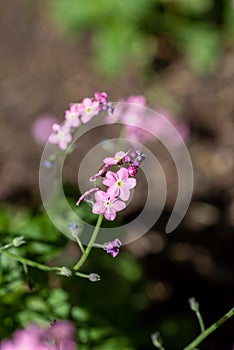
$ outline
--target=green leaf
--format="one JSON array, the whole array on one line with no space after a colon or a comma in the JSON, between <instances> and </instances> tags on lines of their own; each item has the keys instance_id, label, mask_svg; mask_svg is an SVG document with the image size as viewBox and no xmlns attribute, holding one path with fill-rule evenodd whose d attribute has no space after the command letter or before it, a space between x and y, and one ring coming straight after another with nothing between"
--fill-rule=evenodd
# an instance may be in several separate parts
<instances>
[{"instance_id":1,"label":"green leaf","mask_svg":"<svg viewBox=\"0 0 234 350\"><path fill-rule=\"evenodd\" d=\"M85 309L77 306L74 306L71 311L71 316L72 314L73 319L79 322L87 322L90 318L89 312Z\"/></svg>"},{"instance_id":2,"label":"green leaf","mask_svg":"<svg viewBox=\"0 0 234 350\"><path fill-rule=\"evenodd\" d=\"M202 73L211 72L215 67L218 61L221 51L222 46L220 38L220 32L213 26L206 24L199 23L195 24L188 23L185 25L181 25L181 27L176 30L181 45L187 57L190 64L194 70L198 73Z\"/></svg>"}]
</instances>

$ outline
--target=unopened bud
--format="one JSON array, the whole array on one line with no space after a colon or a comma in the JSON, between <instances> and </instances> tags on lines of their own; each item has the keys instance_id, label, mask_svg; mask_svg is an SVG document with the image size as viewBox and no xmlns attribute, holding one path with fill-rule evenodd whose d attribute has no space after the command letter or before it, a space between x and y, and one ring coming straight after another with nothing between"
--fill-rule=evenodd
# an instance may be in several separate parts
<instances>
[{"instance_id":1,"label":"unopened bud","mask_svg":"<svg viewBox=\"0 0 234 350\"><path fill-rule=\"evenodd\" d=\"M199 304L194 297L192 297L187 301L189 301L190 307L193 311L198 311L199 309Z\"/></svg>"},{"instance_id":2,"label":"unopened bud","mask_svg":"<svg viewBox=\"0 0 234 350\"><path fill-rule=\"evenodd\" d=\"M68 226L71 233L73 237L77 237L79 233L79 228L80 228L82 227L76 224L69 224Z\"/></svg>"},{"instance_id":3,"label":"unopened bud","mask_svg":"<svg viewBox=\"0 0 234 350\"><path fill-rule=\"evenodd\" d=\"M23 244L25 243L24 237L23 236L19 236L19 237L14 238L12 242L13 246L18 247Z\"/></svg>"},{"instance_id":4,"label":"unopened bud","mask_svg":"<svg viewBox=\"0 0 234 350\"><path fill-rule=\"evenodd\" d=\"M95 273L91 273L90 275L89 273L89 280L92 282L96 282L101 280L100 276L99 275Z\"/></svg>"},{"instance_id":5,"label":"unopened bud","mask_svg":"<svg viewBox=\"0 0 234 350\"><path fill-rule=\"evenodd\" d=\"M61 267L59 272L58 273L58 274L63 275L67 277L70 277L72 275L72 271L66 267L62 266L64 267Z\"/></svg>"},{"instance_id":6,"label":"unopened bud","mask_svg":"<svg viewBox=\"0 0 234 350\"><path fill-rule=\"evenodd\" d=\"M129 166L131 167L128 167L127 171L128 170L129 177L130 176L135 176L137 172L137 167L133 166Z\"/></svg>"}]
</instances>

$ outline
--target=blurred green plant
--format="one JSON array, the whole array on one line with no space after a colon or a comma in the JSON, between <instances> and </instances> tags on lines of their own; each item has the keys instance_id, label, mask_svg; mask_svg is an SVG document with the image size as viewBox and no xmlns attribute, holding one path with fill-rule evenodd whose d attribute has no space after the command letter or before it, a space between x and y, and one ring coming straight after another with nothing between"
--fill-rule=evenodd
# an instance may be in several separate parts
<instances>
[{"instance_id":1,"label":"blurred green plant","mask_svg":"<svg viewBox=\"0 0 234 350\"><path fill-rule=\"evenodd\" d=\"M202 342L212 333L216 330L225 322L231 318L234 314L234 308L231 309L223 316L216 322L211 325L210 327L206 328L202 317L199 308L199 304L195 299L194 297L193 297L189 299L189 301L190 307L192 311L194 311L198 320L200 328L200 334L185 347L184 346L183 350L197 350L197 346ZM154 346L159 350L166 350L163 346L163 341L161 337L159 332L156 332L151 335L151 339Z\"/></svg>"},{"instance_id":2,"label":"blurred green plant","mask_svg":"<svg viewBox=\"0 0 234 350\"><path fill-rule=\"evenodd\" d=\"M51 0L49 3L51 16L61 29L68 33L72 33L91 42L94 53L94 63L98 70L108 75L118 75L122 68L134 64L138 67L142 68L152 63L157 57L157 35L161 33L166 34L175 47L185 56L195 72L200 73L210 72L216 65L226 43L233 39L234 33L234 9L230 0L222 0L218 2L214 0L136 0L132 1L118 0L99 0L95 1L89 0ZM175 57L170 57L172 62Z\"/></svg>"},{"instance_id":3,"label":"blurred green plant","mask_svg":"<svg viewBox=\"0 0 234 350\"><path fill-rule=\"evenodd\" d=\"M0 333L0 339L9 337L18 328L25 328L33 323L40 324L47 326L55 319L69 319L76 325L78 342L80 350L95 349L114 349L133 350L130 339L119 331L116 326L111 326L107 317L103 318L96 314L92 306L99 301L91 297L81 306L77 295L78 291L88 295L89 288L86 281L77 285L75 275L70 279L52 275L29 266L27 270L17 261L5 254L0 254L0 296L1 300L0 307L1 322ZM18 209L8 205L2 205L0 209L0 231L1 251L7 251L10 247L10 252L26 258L32 257L44 262L49 262L54 259L62 261L67 258L70 263L70 258L63 252L67 239L58 232L45 213L40 211L33 213L27 209ZM123 275L127 285L138 281L141 275L139 266L134 266L134 259L123 254L120 264L128 262L129 268ZM111 266L107 255L99 254L104 257L96 261L94 265L99 264L102 269ZM126 288L120 299L125 298L130 289ZM26 243L22 239L20 235L24 235ZM113 275L113 271L109 271L109 276ZM106 280L105 289L109 288Z\"/></svg>"}]
</instances>

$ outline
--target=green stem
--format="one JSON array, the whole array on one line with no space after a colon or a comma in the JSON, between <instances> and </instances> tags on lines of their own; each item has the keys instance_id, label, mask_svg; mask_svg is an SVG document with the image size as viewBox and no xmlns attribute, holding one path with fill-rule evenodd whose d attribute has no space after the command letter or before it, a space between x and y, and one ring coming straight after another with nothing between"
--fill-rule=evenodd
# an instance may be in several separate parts
<instances>
[{"instance_id":1,"label":"green stem","mask_svg":"<svg viewBox=\"0 0 234 350\"><path fill-rule=\"evenodd\" d=\"M10 243L4 246L0 247L0 253L5 250L9 249L10 248L14 246L12 245L14 244Z\"/></svg>"},{"instance_id":2,"label":"green stem","mask_svg":"<svg viewBox=\"0 0 234 350\"><path fill-rule=\"evenodd\" d=\"M76 272L75 275L80 277L89 279L89 275L78 272Z\"/></svg>"},{"instance_id":3,"label":"green stem","mask_svg":"<svg viewBox=\"0 0 234 350\"><path fill-rule=\"evenodd\" d=\"M79 235L76 235L76 239L77 243L79 246L80 249L82 253L83 255L85 251L83 246L78 236Z\"/></svg>"},{"instance_id":4,"label":"green stem","mask_svg":"<svg viewBox=\"0 0 234 350\"><path fill-rule=\"evenodd\" d=\"M7 255L23 264L25 267L25 265L37 268L44 271L60 271L60 267L51 267L44 265L41 264L30 260L14 254L6 250L0 252L6 255Z\"/></svg>"},{"instance_id":5,"label":"green stem","mask_svg":"<svg viewBox=\"0 0 234 350\"><path fill-rule=\"evenodd\" d=\"M182 350L193 350L198 345L207 337L213 332L226 321L234 315L234 308L233 308L229 311L222 317L208 328L196 338L186 347Z\"/></svg>"},{"instance_id":6,"label":"green stem","mask_svg":"<svg viewBox=\"0 0 234 350\"><path fill-rule=\"evenodd\" d=\"M204 322L200 312L201 311L197 310L195 312L198 319L199 324L200 326L201 332L202 334L205 330Z\"/></svg>"},{"instance_id":7,"label":"green stem","mask_svg":"<svg viewBox=\"0 0 234 350\"><path fill-rule=\"evenodd\" d=\"M86 260L88 256L91 251L91 250L99 232L103 219L103 214L100 214L98 218L97 223L91 238L89 243L81 258L73 268L75 271L79 270Z\"/></svg>"}]
</instances>

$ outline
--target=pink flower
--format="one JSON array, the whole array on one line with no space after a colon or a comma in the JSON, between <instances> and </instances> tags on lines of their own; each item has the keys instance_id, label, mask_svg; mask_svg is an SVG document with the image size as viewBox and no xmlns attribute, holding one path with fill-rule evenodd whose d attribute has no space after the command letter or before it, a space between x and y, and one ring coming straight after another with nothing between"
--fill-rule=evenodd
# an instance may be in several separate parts
<instances>
[{"instance_id":1,"label":"pink flower","mask_svg":"<svg viewBox=\"0 0 234 350\"><path fill-rule=\"evenodd\" d=\"M112 197L119 197L121 200L126 201L129 199L130 195L130 189L133 189L136 185L136 179L134 178L128 178L129 174L127 169L126 168L122 168L116 173L109 171L107 172L106 177L103 181L103 184L109 187L107 193Z\"/></svg>"},{"instance_id":2,"label":"pink flower","mask_svg":"<svg viewBox=\"0 0 234 350\"><path fill-rule=\"evenodd\" d=\"M106 164L110 165L114 165L119 163L128 153L129 152L125 153L121 151L120 151L116 153L114 157L109 157L105 158L103 162Z\"/></svg>"},{"instance_id":3,"label":"pink flower","mask_svg":"<svg viewBox=\"0 0 234 350\"><path fill-rule=\"evenodd\" d=\"M126 100L127 103L131 103L136 104L142 106L146 106L146 100L144 96L142 95L132 95L134 96L129 96Z\"/></svg>"},{"instance_id":4,"label":"pink flower","mask_svg":"<svg viewBox=\"0 0 234 350\"><path fill-rule=\"evenodd\" d=\"M81 116L81 120L84 124L90 121L93 117L99 113L100 109L99 102L97 101L92 101L92 99L88 98L84 98L82 102L82 106L81 108L82 112Z\"/></svg>"},{"instance_id":5,"label":"pink flower","mask_svg":"<svg viewBox=\"0 0 234 350\"><path fill-rule=\"evenodd\" d=\"M98 101L102 103L102 104L106 104L107 102L107 100L108 96L106 92L95 92L94 96L97 102Z\"/></svg>"},{"instance_id":6,"label":"pink flower","mask_svg":"<svg viewBox=\"0 0 234 350\"><path fill-rule=\"evenodd\" d=\"M47 328L43 328L39 326L32 325L26 329L21 329L16 331L13 335L13 339L9 340L3 340L0 344L0 350L54 350L58 349L65 350L76 350L76 344L74 340L75 328L70 322L66 321L59 321L54 323L51 327Z\"/></svg>"},{"instance_id":7,"label":"pink flower","mask_svg":"<svg viewBox=\"0 0 234 350\"><path fill-rule=\"evenodd\" d=\"M65 112L65 123L68 128L73 127L75 128L79 126L80 122L79 117L80 115L79 108L77 108L77 104L71 104L71 105L70 109Z\"/></svg>"},{"instance_id":8,"label":"pink flower","mask_svg":"<svg viewBox=\"0 0 234 350\"><path fill-rule=\"evenodd\" d=\"M46 144L51 133L51 129L54 123L56 123L56 121L55 117L52 116L48 114L49 115L44 114L46 115L41 115L34 121L32 126L31 128L31 132L34 139L38 144L44 145Z\"/></svg>"},{"instance_id":9,"label":"pink flower","mask_svg":"<svg viewBox=\"0 0 234 350\"><path fill-rule=\"evenodd\" d=\"M49 138L49 142L53 144L58 144L59 148L63 150L66 150L67 147L70 142L72 141L72 137L70 133L70 130L65 124L61 126L55 123L53 126L53 130L55 131L51 134Z\"/></svg>"},{"instance_id":10,"label":"pink flower","mask_svg":"<svg viewBox=\"0 0 234 350\"><path fill-rule=\"evenodd\" d=\"M126 205L125 203L110 195L109 193L100 190L95 193L95 197L96 201L93 206L92 212L95 214L104 214L104 216L107 220L112 221L116 218L116 212L125 209Z\"/></svg>"}]
</instances>

